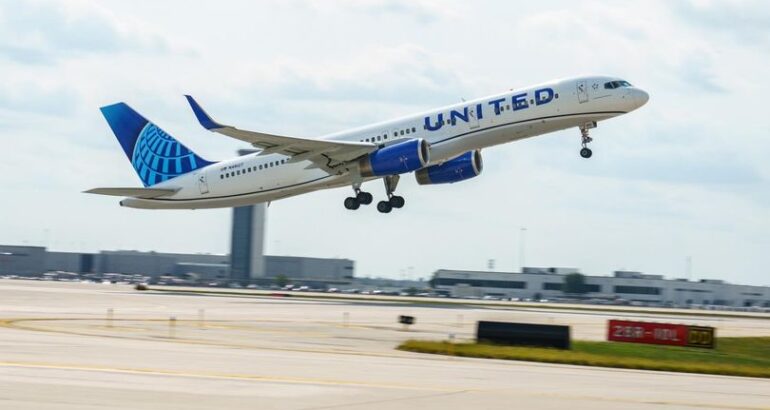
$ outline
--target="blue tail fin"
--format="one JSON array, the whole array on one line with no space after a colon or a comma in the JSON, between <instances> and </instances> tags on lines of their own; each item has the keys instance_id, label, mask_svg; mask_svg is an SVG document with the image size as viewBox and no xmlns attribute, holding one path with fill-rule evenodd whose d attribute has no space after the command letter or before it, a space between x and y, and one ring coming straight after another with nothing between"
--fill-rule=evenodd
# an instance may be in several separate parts
<instances>
[{"instance_id":1,"label":"blue tail fin","mask_svg":"<svg viewBox=\"0 0 770 410\"><path fill-rule=\"evenodd\" d=\"M101 111L121 145L145 187L153 185L206 166L213 163L203 159L124 103L119 103L103 107Z\"/></svg>"}]
</instances>

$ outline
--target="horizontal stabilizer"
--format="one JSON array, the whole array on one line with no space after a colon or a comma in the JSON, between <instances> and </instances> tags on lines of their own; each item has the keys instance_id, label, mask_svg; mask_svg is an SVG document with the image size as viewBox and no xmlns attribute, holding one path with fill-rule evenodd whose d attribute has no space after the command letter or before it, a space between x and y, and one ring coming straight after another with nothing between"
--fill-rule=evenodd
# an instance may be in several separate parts
<instances>
[{"instance_id":1,"label":"horizontal stabilizer","mask_svg":"<svg viewBox=\"0 0 770 410\"><path fill-rule=\"evenodd\" d=\"M126 197L131 197L147 199L155 198L172 195L178 191L178 188L140 188L136 187L132 188L114 188L94 188L83 192L102 195Z\"/></svg>"}]
</instances>

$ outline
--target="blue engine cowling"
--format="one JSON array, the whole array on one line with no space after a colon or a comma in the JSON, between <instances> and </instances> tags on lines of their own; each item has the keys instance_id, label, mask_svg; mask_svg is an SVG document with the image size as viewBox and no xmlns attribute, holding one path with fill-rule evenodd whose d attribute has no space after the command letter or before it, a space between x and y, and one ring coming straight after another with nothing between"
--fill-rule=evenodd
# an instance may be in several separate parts
<instances>
[{"instance_id":1,"label":"blue engine cowling","mask_svg":"<svg viewBox=\"0 0 770 410\"><path fill-rule=\"evenodd\" d=\"M417 181L420 185L451 183L457 182L469 179L479 175L483 168L483 164L481 154L479 150L475 150L464 153L460 156L446 162L419 170L415 174Z\"/></svg>"},{"instance_id":2,"label":"blue engine cowling","mask_svg":"<svg viewBox=\"0 0 770 410\"><path fill-rule=\"evenodd\" d=\"M406 141L394 144L378 149L359 161L361 175L365 177L376 176L384 176L395 175L414 171L424 167L429 161L429 147L427 142L423 139L413 139Z\"/></svg>"}]
</instances>

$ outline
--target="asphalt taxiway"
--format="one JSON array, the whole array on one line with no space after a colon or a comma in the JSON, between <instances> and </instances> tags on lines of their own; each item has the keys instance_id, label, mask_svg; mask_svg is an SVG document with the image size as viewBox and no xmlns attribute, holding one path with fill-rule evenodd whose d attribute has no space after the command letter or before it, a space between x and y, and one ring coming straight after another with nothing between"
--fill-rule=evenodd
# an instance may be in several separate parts
<instances>
[{"instance_id":1,"label":"asphalt taxiway","mask_svg":"<svg viewBox=\"0 0 770 410\"><path fill-rule=\"evenodd\" d=\"M378 301L320 300L242 295L197 295L135 291L127 285L112 285L0 280L0 409L73 409L96 408L139 409L280 409L501 408L506 407L551 409L576 408L607 409L688 408L770 409L770 381L761 379L598 368L424 355L393 350L399 342L411 338L466 340L472 338L476 319L570 324L576 339L602 339L607 318L659 319L650 314L636 312L618 313L490 306L407 304ZM699 317L668 315L664 320L715 326L719 335L770 335L770 317ZM395 322L400 314L414 315L418 322L408 330Z\"/></svg>"}]
</instances>

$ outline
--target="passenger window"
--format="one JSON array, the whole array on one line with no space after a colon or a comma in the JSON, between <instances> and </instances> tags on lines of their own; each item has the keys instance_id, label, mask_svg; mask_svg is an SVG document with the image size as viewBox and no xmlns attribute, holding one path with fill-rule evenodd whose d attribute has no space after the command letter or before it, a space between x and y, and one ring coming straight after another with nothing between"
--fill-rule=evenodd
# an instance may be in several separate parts
<instances>
[{"instance_id":1,"label":"passenger window","mask_svg":"<svg viewBox=\"0 0 770 410\"><path fill-rule=\"evenodd\" d=\"M416 132L416 128L414 127L412 127L412 131L413 133Z\"/></svg>"},{"instance_id":2,"label":"passenger window","mask_svg":"<svg viewBox=\"0 0 770 410\"><path fill-rule=\"evenodd\" d=\"M557 92L554 97L556 99L560 98L559 97L559 95Z\"/></svg>"},{"instance_id":3,"label":"passenger window","mask_svg":"<svg viewBox=\"0 0 770 410\"><path fill-rule=\"evenodd\" d=\"M224 175L221 174L220 177L220 179L224 179Z\"/></svg>"},{"instance_id":4,"label":"passenger window","mask_svg":"<svg viewBox=\"0 0 770 410\"><path fill-rule=\"evenodd\" d=\"M511 109L510 105L506 105L506 110L510 110Z\"/></svg>"},{"instance_id":5,"label":"passenger window","mask_svg":"<svg viewBox=\"0 0 770 410\"><path fill-rule=\"evenodd\" d=\"M403 137L404 133L404 130L401 130L400 132L400 136L401 134Z\"/></svg>"},{"instance_id":6,"label":"passenger window","mask_svg":"<svg viewBox=\"0 0 770 410\"><path fill-rule=\"evenodd\" d=\"M410 129L406 129L406 134L410 134Z\"/></svg>"}]
</instances>

